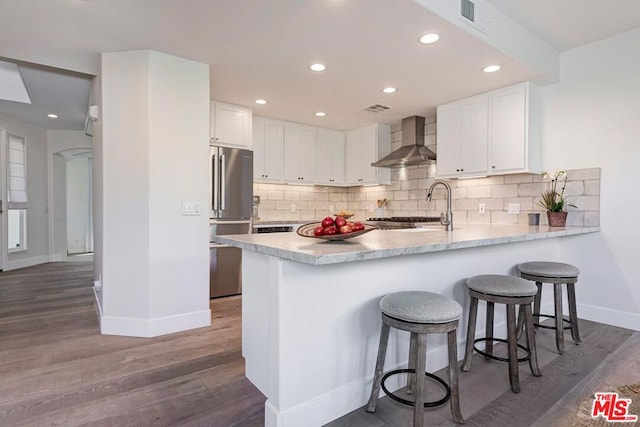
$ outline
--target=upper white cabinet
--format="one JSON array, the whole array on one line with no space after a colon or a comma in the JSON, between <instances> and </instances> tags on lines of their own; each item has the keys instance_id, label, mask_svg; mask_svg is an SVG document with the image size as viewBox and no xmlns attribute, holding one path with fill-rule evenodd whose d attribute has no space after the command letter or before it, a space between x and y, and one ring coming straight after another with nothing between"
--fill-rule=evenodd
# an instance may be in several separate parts
<instances>
[{"instance_id":1,"label":"upper white cabinet","mask_svg":"<svg viewBox=\"0 0 640 427\"><path fill-rule=\"evenodd\" d=\"M437 107L437 115L438 122L437 167L438 177L455 177L481 175L486 174L488 154L488 98L485 94Z\"/></svg>"},{"instance_id":2,"label":"upper white cabinet","mask_svg":"<svg viewBox=\"0 0 640 427\"><path fill-rule=\"evenodd\" d=\"M284 123L284 179L286 183L313 185L315 181L315 162L316 140L317 128L293 123Z\"/></svg>"},{"instance_id":3,"label":"upper white cabinet","mask_svg":"<svg viewBox=\"0 0 640 427\"><path fill-rule=\"evenodd\" d=\"M489 169L489 174L502 174L526 172L535 173L540 172L540 112L538 111L537 88L529 83L523 83L495 91L490 94L490 103L491 107L490 122Z\"/></svg>"},{"instance_id":4,"label":"upper white cabinet","mask_svg":"<svg viewBox=\"0 0 640 427\"><path fill-rule=\"evenodd\" d=\"M391 137L390 125L376 123L356 129L347 132L346 140L345 185L391 184L391 168L384 168L372 167L371 163L390 153L391 147L390 141Z\"/></svg>"},{"instance_id":5,"label":"upper white cabinet","mask_svg":"<svg viewBox=\"0 0 640 427\"><path fill-rule=\"evenodd\" d=\"M253 139L254 161L254 180L264 182L283 182L283 161L284 127L283 122L259 117L253 117Z\"/></svg>"},{"instance_id":6,"label":"upper white cabinet","mask_svg":"<svg viewBox=\"0 0 640 427\"><path fill-rule=\"evenodd\" d=\"M539 123L536 108L537 103L532 94L534 87L526 82L444 105L438 106L437 113L438 130L437 139L437 173L439 177L459 177L530 172L539 173L540 165Z\"/></svg>"},{"instance_id":7,"label":"upper white cabinet","mask_svg":"<svg viewBox=\"0 0 640 427\"><path fill-rule=\"evenodd\" d=\"M227 146L252 150L252 110L246 107L212 101L210 111L210 142L216 145Z\"/></svg>"},{"instance_id":8,"label":"upper white cabinet","mask_svg":"<svg viewBox=\"0 0 640 427\"><path fill-rule=\"evenodd\" d=\"M318 128L317 135L315 161L316 183L326 185L344 185L345 181L345 132L322 128Z\"/></svg>"}]
</instances>

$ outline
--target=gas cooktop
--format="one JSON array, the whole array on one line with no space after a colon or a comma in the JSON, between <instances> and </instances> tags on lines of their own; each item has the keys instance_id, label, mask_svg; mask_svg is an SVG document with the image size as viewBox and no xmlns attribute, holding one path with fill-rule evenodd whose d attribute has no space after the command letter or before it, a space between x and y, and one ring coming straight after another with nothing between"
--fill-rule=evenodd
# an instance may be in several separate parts
<instances>
[{"instance_id":1,"label":"gas cooktop","mask_svg":"<svg viewBox=\"0 0 640 427\"><path fill-rule=\"evenodd\" d=\"M393 217L381 217L383 218L376 217L367 219L367 222L381 229L398 228L415 228L418 223L431 223L440 221L440 217L427 217L417 216L405 217L395 216Z\"/></svg>"}]
</instances>

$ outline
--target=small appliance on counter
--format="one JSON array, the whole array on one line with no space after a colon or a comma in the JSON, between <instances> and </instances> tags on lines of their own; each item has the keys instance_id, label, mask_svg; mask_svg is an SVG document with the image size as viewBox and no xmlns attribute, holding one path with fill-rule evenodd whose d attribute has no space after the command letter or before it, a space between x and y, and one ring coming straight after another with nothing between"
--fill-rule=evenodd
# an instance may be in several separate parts
<instances>
[{"instance_id":1,"label":"small appliance on counter","mask_svg":"<svg viewBox=\"0 0 640 427\"><path fill-rule=\"evenodd\" d=\"M211 199L210 214L210 298L214 298L240 294L242 290L241 268L242 262L242 250L215 242L215 237L219 235L240 234L249 234L251 230L253 199L253 153L248 150L214 146L210 146Z\"/></svg>"}]
</instances>

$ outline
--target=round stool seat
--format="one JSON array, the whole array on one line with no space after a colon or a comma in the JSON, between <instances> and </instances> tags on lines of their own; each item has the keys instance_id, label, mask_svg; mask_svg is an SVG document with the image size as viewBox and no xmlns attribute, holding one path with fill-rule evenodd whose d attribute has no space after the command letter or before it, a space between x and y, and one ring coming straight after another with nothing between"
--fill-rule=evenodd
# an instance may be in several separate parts
<instances>
[{"instance_id":1,"label":"round stool seat","mask_svg":"<svg viewBox=\"0 0 640 427\"><path fill-rule=\"evenodd\" d=\"M520 272L529 275L553 278L568 278L577 277L580 272L578 268L570 264L556 262L540 261L535 262L527 262L519 264L518 268Z\"/></svg>"},{"instance_id":2,"label":"round stool seat","mask_svg":"<svg viewBox=\"0 0 640 427\"><path fill-rule=\"evenodd\" d=\"M504 275L479 275L467 279L467 285L469 289L485 294L509 297L534 296L537 292L537 286L531 282L521 278Z\"/></svg>"},{"instance_id":3,"label":"round stool seat","mask_svg":"<svg viewBox=\"0 0 640 427\"><path fill-rule=\"evenodd\" d=\"M415 323L446 323L458 320L462 316L463 310L461 306L455 301L435 293L420 291L406 291L386 295L380 301L380 308L381 312L390 317L404 321Z\"/></svg>"}]
</instances>

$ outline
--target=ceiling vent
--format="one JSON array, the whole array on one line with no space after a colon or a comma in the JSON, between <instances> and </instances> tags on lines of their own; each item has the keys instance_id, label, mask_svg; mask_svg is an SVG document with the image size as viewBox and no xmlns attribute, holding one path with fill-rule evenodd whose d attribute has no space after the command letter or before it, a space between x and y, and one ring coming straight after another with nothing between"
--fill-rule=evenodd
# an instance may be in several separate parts
<instances>
[{"instance_id":1,"label":"ceiling vent","mask_svg":"<svg viewBox=\"0 0 640 427\"><path fill-rule=\"evenodd\" d=\"M389 110L391 108L380 104L376 104L363 109L366 111L377 113L383 111Z\"/></svg>"},{"instance_id":2,"label":"ceiling vent","mask_svg":"<svg viewBox=\"0 0 640 427\"><path fill-rule=\"evenodd\" d=\"M460 0L460 14L463 22L468 24L474 28L486 34L487 32L488 20L485 11L477 3L477 1L467 0Z\"/></svg>"}]
</instances>

